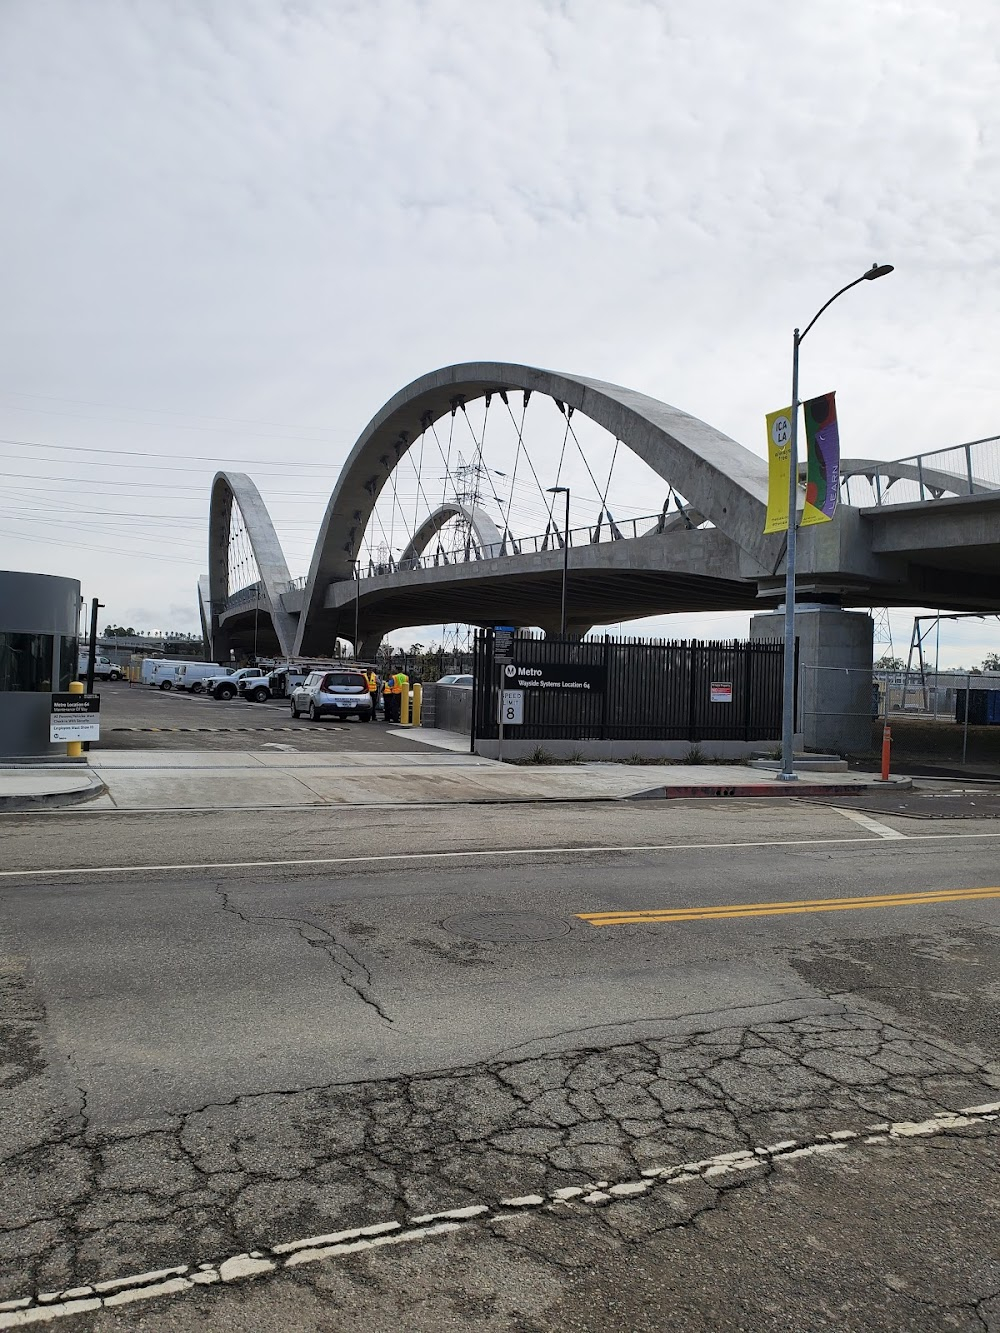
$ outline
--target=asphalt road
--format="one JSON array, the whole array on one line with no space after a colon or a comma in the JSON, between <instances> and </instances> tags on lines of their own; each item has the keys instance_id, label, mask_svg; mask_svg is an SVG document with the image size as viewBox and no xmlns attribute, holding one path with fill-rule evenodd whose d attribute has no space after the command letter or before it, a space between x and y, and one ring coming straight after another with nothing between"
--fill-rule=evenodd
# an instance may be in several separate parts
<instances>
[{"instance_id":1,"label":"asphalt road","mask_svg":"<svg viewBox=\"0 0 1000 1333\"><path fill-rule=\"evenodd\" d=\"M92 744L94 749L176 749L227 750L252 748L272 742L289 743L304 751L339 749L411 752L419 746L387 728L380 713L373 723L363 723L356 719L325 719L311 724L307 718L291 719L288 700L272 700L258 704L238 698L226 702L207 695L172 690L167 691L121 682L101 682L97 688L101 697L101 740Z\"/></svg>"},{"instance_id":2,"label":"asphalt road","mask_svg":"<svg viewBox=\"0 0 1000 1333\"><path fill-rule=\"evenodd\" d=\"M263 812L244 815L11 815L0 819L0 985L2 989L0 1302L34 1297L182 1264L178 1292L60 1319L59 1328L523 1330L1000 1328L996 1119L989 1110L952 1121L934 1117L1000 1102L1000 894L995 827L867 815L809 804L697 804ZM369 1233L300 1245L362 1227Z\"/></svg>"}]
</instances>

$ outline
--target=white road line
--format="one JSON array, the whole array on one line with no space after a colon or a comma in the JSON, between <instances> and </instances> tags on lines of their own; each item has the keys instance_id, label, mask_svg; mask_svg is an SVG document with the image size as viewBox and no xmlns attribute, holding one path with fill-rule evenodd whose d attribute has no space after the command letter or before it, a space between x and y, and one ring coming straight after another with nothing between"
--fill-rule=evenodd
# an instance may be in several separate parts
<instances>
[{"instance_id":1,"label":"white road line","mask_svg":"<svg viewBox=\"0 0 1000 1333\"><path fill-rule=\"evenodd\" d=\"M936 1114L925 1121L885 1123L818 1134L809 1141L790 1140L722 1153L706 1159L642 1169L638 1177L614 1182L599 1180L542 1194L521 1195L409 1218L406 1225L391 1220L239 1253L220 1261L194 1262L55 1292L38 1293L0 1303L0 1330L20 1328L86 1312L195 1291L200 1287L258 1278L326 1259L437 1237L512 1215L584 1205L593 1207L640 1197L664 1183L674 1187L698 1180L712 1181L766 1164L780 1165L851 1148L862 1149L873 1146L899 1146L911 1140L951 1134L958 1129L988 1125L1000 1119L1000 1102Z\"/></svg>"},{"instance_id":2,"label":"white road line","mask_svg":"<svg viewBox=\"0 0 1000 1333\"><path fill-rule=\"evenodd\" d=\"M868 815L860 811L842 807L830 807L844 817L874 833L880 838L888 840L904 840L910 836L872 818Z\"/></svg>"},{"instance_id":3,"label":"white road line","mask_svg":"<svg viewBox=\"0 0 1000 1333\"><path fill-rule=\"evenodd\" d=\"M640 853L785 848L866 844L874 847L884 843L881 837L854 837L818 838L732 842L580 846L551 846L535 848L497 848L481 850L418 852L319 858L307 858L222 862L173 863L115 866L85 866L0 871L0 880L7 879L103 874L134 874L160 872L312 867L430 861L446 861L519 856L635 854ZM911 845L929 842L962 840L969 841L1000 838L998 832L990 832L907 835L905 839Z\"/></svg>"}]
</instances>

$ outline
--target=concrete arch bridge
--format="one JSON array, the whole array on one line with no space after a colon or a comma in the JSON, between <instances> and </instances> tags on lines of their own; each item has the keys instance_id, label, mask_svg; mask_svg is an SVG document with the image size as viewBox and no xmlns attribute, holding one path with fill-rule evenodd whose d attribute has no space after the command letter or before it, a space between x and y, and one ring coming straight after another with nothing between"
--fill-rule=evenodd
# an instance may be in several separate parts
<instances>
[{"instance_id":1,"label":"concrete arch bridge","mask_svg":"<svg viewBox=\"0 0 1000 1333\"><path fill-rule=\"evenodd\" d=\"M593 625L683 611L756 610L755 631L780 637L780 621L771 615L783 592L785 538L763 533L767 486L766 461L710 425L662 401L604 381L508 363L467 363L438 370L407 385L376 412L352 448L327 502L307 575L293 580L269 515L254 482L246 474L221 472L214 478L210 508L208 577L198 598L214 659L227 660L231 649L308 656L328 654L340 636L368 657L386 633L408 624L507 623L558 631L563 560L568 564L569 629L580 634ZM843 646L855 668L871 646L869 617L843 616L852 607L919 605L953 610L1000 611L1000 586L994 574L1000 534L1000 449L995 438L897 461L844 459L840 507L833 522L799 531L799 601L823 610L826 638L863 618ZM570 486L572 510L566 541L564 494L549 487ZM506 452L499 467L493 449L500 429L506 430ZM528 428L538 416L545 423L542 442Z\"/></svg>"}]
</instances>

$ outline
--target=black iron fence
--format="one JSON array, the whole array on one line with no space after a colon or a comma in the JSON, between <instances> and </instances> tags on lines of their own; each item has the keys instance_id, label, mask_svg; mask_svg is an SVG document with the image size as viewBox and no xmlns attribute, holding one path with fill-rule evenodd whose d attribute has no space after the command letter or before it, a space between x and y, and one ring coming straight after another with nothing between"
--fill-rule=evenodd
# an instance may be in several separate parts
<instances>
[{"instance_id":1,"label":"black iron fence","mask_svg":"<svg viewBox=\"0 0 1000 1333\"><path fill-rule=\"evenodd\" d=\"M474 737L497 739L501 690L519 693L520 699L507 700L511 707L523 709L523 723L509 723L505 734L524 739L667 740L773 740L781 734L783 644L779 641L659 642L612 638L580 640L515 636L508 661L496 661L494 631L477 631L474 653L475 696L473 706Z\"/></svg>"}]
</instances>

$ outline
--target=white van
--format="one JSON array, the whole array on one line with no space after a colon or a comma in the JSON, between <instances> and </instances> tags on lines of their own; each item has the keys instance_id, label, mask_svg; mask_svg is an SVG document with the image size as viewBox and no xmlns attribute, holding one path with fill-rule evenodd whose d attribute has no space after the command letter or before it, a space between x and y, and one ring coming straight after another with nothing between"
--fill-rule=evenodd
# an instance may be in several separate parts
<instances>
[{"instance_id":1,"label":"white van","mask_svg":"<svg viewBox=\"0 0 1000 1333\"><path fill-rule=\"evenodd\" d=\"M142 659L139 665L137 680L139 684L150 685L155 683L156 674L159 669L166 665L163 659L157 658Z\"/></svg>"},{"instance_id":2,"label":"white van","mask_svg":"<svg viewBox=\"0 0 1000 1333\"><path fill-rule=\"evenodd\" d=\"M173 688L175 681L175 673L180 665L203 665L199 663L183 663L173 660L161 660L154 661L148 684L164 690L169 690Z\"/></svg>"},{"instance_id":3,"label":"white van","mask_svg":"<svg viewBox=\"0 0 1000 1333\"><path fill-rule=\"evenodd\" d=\"M176 665L173 684L179 690L189 690L193 693L201 693L205 688L205 683L209 678L232 674L235 668L225 668L216 663L199 662L199 663L184 662Z\"/></svg>"}]
</instances>

